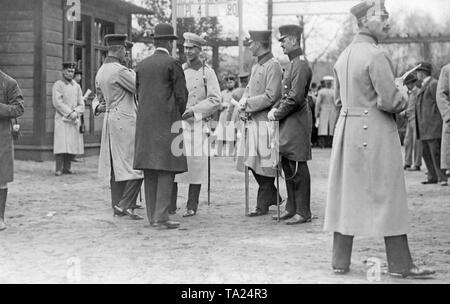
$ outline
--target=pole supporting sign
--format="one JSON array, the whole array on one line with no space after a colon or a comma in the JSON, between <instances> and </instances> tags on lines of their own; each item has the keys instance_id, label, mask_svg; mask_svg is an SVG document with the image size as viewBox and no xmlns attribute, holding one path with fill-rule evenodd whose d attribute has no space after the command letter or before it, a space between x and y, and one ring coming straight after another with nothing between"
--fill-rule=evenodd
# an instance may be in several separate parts
<instances>
[{"instance_id":1,"label":"pole supporting sign","mask_svg":"<svg viewBox=\"0 0 450 304\"><path fill-rule=\"evenodd\" d=\"M192 17L196 18L207 17L230 16L239 16L239 11L238 0L178 0L176 4L176 12L178 18L188 18Z\"/></svg>"},{"instance_id":2,"label":"pole supporting sign","mask_svg":"<svg viewBox=\"0 0 450 304\"><path fill-rule=\"evenodd\" d=\"M66 4L68 8L67 7L66 17L69 22L74 22L81 21L81 4L80 0L67 0Z\"/></svg>"}]
</instances>

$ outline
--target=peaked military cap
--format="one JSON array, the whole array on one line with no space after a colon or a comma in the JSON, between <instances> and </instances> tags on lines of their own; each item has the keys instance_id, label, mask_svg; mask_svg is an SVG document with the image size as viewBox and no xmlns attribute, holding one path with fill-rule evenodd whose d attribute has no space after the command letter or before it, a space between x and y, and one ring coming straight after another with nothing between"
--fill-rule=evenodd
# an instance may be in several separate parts
<instances>
[{"instance_id":1,"label":"peaked military cap","mask_svg":"<svg viewBox=\"0 0 450 304\"><path fill-rule=\"evenodd\" d=\"M263 42L270 42L271 40L272 35L272 31L268 31L266 30L264 31L249 31L250 37L248 41L246 42L249 44L254 41Z\"/></svg>"},{"instance_id":2,"label":"peaked military cap","mask_svg":"<svg viewBox=\"0 0 450 304\"><path fill-rule=\"evenodd\" d=\"M367 17L371 13L373 16L378 15L388 15L385 5L385 0L365 0L351 8L350 12L359 20L364 17ZM379 6L376 5L379 4Z\"/></svg>"},{"instance_id":3,"label":"peaked military cap","mask_svg":"<svg viewBox=\"0 0 450 304\"><path fill-rule=\"evenodd\" d=\"M413 83L417 82L418 78L417 77L414 73L412 73L408 75L404 81L404 85L412 84Z\"/></svg>"},{"instance_id":4,"label":"peaked military cap","mask_svg":"<svg viewBox=\"0 0 450 304\"><path fill-rule=\"evenodd\" d=\"M416 70L419 71L431 72L430 73L433 71L433 67L431 63L427 62L419 62L419 63L421 66Z\"/></svg>"},{"instance_id":5,"label":"peaked military cap","mask_svg":"<svg viewBox=\"0 0 450 304\"><path fill-rule=\"evenodd\" d=\"M125 42L127 39L128 38L126 34L109 34L105 36L105 44L108 46L125 46L126 44Z\"/></svg>"},{"instance_id":6,"label":"peaked military cap","mask_svg":"<svg viewBox=\"0 0 450 304\"><path fill-rule=\"evenodd\" d=\"M240 73L238 76L239 79L244 80L250 77L250 72L242 72L244 73Z\"/></svg>"},{"instance_id":7,"label":"peaked military cap","mask_svg":"<svg viewBox=\"0 0 450 304\"><path fill-rule=\"evenodd\" d=\"M152 35L153 39L158 40L178 40L178 38L174 33L174 29L172 25L167 23L161 23L157 25L156 24L154 32Z\"/></svg>"},{"instance_id":8,"label":"peaked military cap","mask_svg":"<svg viewBox=\"0 0 450 304\"><path fill-rule=\"evenodd\" d=\"M280 36L279 40L280 42L284 40L287 36L294 36L300 38L302 33L303 33L303 29L301 26L293 24L289 25L284 25L279 27Z\"/></svg>"},{"instance_id":9,"label":"peaked military cap","mask_svg":"<svg viewBox=\"0 0 450 304\"><path fill-rule=\"evenodd\" d=\"M63 69L75 69L77 66L76 62L70 61L65 61L64 63L63 61L62 67L63 65Z\"/></svg>"},{"instance_id":10,"label":"peaked military cap","mask_svg":"<svg viewBox=\"0 0 450 304\"><path fill-rule=\"evenodd\" d=\"M184 42L184 46L187 47L196 47L200 48L205 45L207 43L205 39L196 34L188 32L187 32L183 34Z\"/></svg>"}]
</instances>

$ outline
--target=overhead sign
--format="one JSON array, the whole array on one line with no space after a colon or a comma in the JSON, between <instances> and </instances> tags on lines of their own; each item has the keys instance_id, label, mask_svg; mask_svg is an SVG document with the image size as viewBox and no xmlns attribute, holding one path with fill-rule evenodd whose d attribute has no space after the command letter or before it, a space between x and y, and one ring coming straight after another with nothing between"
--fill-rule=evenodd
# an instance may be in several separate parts
<instances>
[{"instance_id":1,"label":"overhead sign","mask_svg":"<svg viewBox=\"0 0 450 304\"><path fill-rule=\"evenodd\" d=\"M187 18L192 17L196 18L207 17L232 16L239 16L239 9L238 0L177 0L176 5L176 13L178 18Z\"/></svg>"},{"instance_id":2,"label":"overhead sign","mask_svg":"<svg viewBox=\"0 0 450 304\"><path fill-rule=\"evenodd\" d=\"M357 0L329 0L325 1L317 0L280 1L274 0L273 5L273 14L277 16L310 15L329 15L350 14L350 9L355 5L361 1Z\"/></svg>"},{"instance_id":3,"label":"overhead sign","mask_svg":"<svg viewBox=\"0 0 450 304\"><path fill-rule=\"evenodd\" d=\"M66 4L68 7L66 14L67 19L70 23L71 22L81 21L81 4L80 0L67 0L67 2Z\"/></svg>"}]
</instances>

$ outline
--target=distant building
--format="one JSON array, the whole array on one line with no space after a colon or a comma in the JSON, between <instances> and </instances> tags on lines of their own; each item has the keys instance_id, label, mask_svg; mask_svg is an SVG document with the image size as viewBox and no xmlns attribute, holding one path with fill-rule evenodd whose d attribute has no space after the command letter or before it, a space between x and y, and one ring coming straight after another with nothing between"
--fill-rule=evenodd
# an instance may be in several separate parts
<instances>
[{"instance_id":1,"label":"distant building","mask_svg":"<svg viewBox=\"0 0 450 304\"><path fill-rule=\"evenodd\" d=\"M67 0L0 0L0 68L16 79L23 91L26 107L24 116L19 119L24 136L16 143L15 154L17 159L40 161L53 158L54 109L52 105L52 86L61 76L62 61L67 60L75 60L83 73L83 90L94 88L95 75L106 55L106 48L103 41L106 34L113 33L127 33L131 38L132 26L132 14L150 14L148 10L122 0L81 0L81 22L68 22L66 16ZM86 154L97 153L100 147L101 119L95 119L88 104L85 115L86 130L85 137Z\"/></svg>"}]
</instances>

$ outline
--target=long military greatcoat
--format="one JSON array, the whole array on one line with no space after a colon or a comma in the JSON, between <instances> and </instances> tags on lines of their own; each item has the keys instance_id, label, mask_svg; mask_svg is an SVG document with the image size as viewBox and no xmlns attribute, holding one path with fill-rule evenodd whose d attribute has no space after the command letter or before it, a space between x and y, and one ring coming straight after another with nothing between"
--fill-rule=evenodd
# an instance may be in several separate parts
<instances>
[{"instance_id":1,"label":"long military greatcoat","mask_svg":"<svg viewBox=\"0 0 450 304\"><path fill-rule=\"evenodd\" d=\"M71 154L75 155L84 154L84 147L83 134L81 134L79 130L80 124L80 119L73 121L66 117L73 111L76 111L79 116L83 114L85 107L81 87L73 80L70 82L64 79L58 81L54 84L52 92L53 100L53 105L55 109L54 142L54 154Z\"/></svg>"},{"instance_id":2,"label":"long military greatcoat","mask_svg":"<svg viewBox=\"0 0 450 304\"><path fill-rule=\"evenodd\" d=\"M182 144L183 140L181 118L186 109L188 94L184 72L180 63L172 57L165 50L157 49L153 55L143 61L138 65L136 83L139 103L137 119L135 149L134 168L141 170L155 170L182 173L187 171L187 162ZM172 145L178 142L182 143L179 145Z\"/></svg>"},{"instance_id":3,"label":"long military greatcoat","mask_svg":"<svg viewBox=\"0 0 450 304\"><path fill-rule=\"evenodd\" d=\"M378 237L404 235L408 230L408 216L407 199L400 141L396 124L392 113L400 113L407 108L407 99L396 87L394 81L393 66L389 58L375 43L374 39L359 33L350 45L340 56L335 66L336 85L335 89L337 103L342 105L342 110L336 127L331 158L327 204L325 219L325 230L355 236L373 236Z\"/></svg>"},{"instance_id":4,"label":"long military greatcoat","mask_svg":"<svg viewBox=\"0 0 450 304\"><path fill-rule=\"evenodd\" d=\"M441 139L442 135L442 117L439 111L436 99L437 93L437 79L429 78L422 86L417 95L416 112L416 121L417 133L418 139L422 140L426 140Z\"/></svg>"},{"instance_id":5,"label":"long military greatcoat","mask_svg":"<svg viewBox=\"0 0 450 304\"><path fill-rule=\"evenodd\" d=\"M99 176L109 182L111 175L111 160L112 158L115 181L119 182L131 180L142 179L143 175L141 171L137 171L133 169L137 107L134 99L135 87L135 73L119 63L116 62L104 64L97 73L96 82L97 96L100 96L106 104L106 111L103 124L100 156L99 161Z\"/></svg>"},{"instance_id":6,"label":"long military greatcoat","mask_svg":"<svg viewBox=\"0 0 450 304\"><path fill-rule=\"evenodd\" d=\"M24 103L21 91L16 81L1 71L0 72L0 186L3 186L8 183L13 181L13 164L14 156L13 143L11 133L11 119L19 117L24 114Z\"/></svg>"},{"instance_id":7,"label":"long military greatcoat","mask_svg":"<svg viewBox=\"0 0 450 304\"><path fill-rule=\"evenodd\" d=\"M442 169L450 170L450 97L449 99L450 91L450 64L444 67L441 72L437 89L437 104L443 119L442 143L441 147L442 155L441 165Z\"/></svg>"},{"instance_id":8,"label":"long military greatcoat","mask_svg":"<svg viewBox=\"0 0 450 304\"><path fill-rule=\"evenodd\" d=\"M261 57L253 67L248 85L242 97L247 98L247 104L246 113L251 114L251 119L248 123L248 150L247 156L245 152L244 130L240 133L242 134L238 143L238 149L237 168L240 172L244 170L244 165L252 169L259 175L270 177L275 177L277 173L273 167L274 163L271 157L270 143L270 133L267 115L271 108L281 98L281 90L282 70L280 64L274 58L271 52ZM244 160L243 154L246 156Z\"/></svg>"},{"instance_id":9,"label":"long military greatcoat","mask_svg":"<svg viewBox=\"0 0 450 304\"><path fill-rule=\"evenodd\" d=\"M208 129L205 119L210 118L212 114L218 111L220 104L220 86L214 70L198 61L191 65L185 64L183 67L185 74L187 87L189 94L187 109L192 109L194 113L194 117L187 120L183 121L183 139L187 158L188 172L176 176L175 182L187 184L206 184L208 181L208 139L207 135ZM203 72L205 76L207 92L206 91L203 76Z\"/></svg>"},{"instance_id":10,"label":"long military greatcoat","mask_svg":"<svg viewBox=\"0 0 450 304\"><path fill-rule=\"evenodd\" d=\"M318 136L334 136L334 131L338 116L338 112L334 100L334 91L331 89L325 88L320 90L317 98L315 110L315 115L318 120L319 118Z\"/></svg>"},{"instance_id":11,"label":"long military greatcoat","mask_svg":"<svg viewBox=\"0 0 450 304\"><path fill-rule=\"evenodd\" d=\"M302 49L297 49L289 55L290 62L285 71L282 84L282 99L276 106L275 119L280 122L280 143L280 154L291 161L304 162L311 160L312 156L311 148L312 116L311 110L307 98L312 76L312 71L309 64L302 54Z\"/></svg>"}]
</instances>

